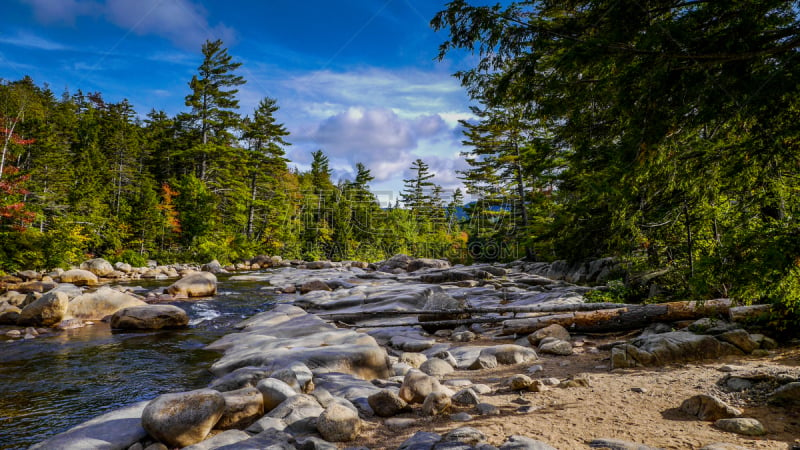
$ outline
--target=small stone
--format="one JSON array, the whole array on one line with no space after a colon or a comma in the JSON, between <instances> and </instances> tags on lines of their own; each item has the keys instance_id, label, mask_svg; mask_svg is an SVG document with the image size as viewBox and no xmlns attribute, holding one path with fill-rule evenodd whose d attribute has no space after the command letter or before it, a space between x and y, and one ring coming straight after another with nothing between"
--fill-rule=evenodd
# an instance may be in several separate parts
<instances>
[{"instance_id":1,"label":"small stone","mask_svg":"<svg viewBox=\"0 0 800 450\"><path fill-rule=\"evenodd\" d=\"M573 348L571 343L566 341L550 338L546 338L553 340L544 341L539 345L538 350L543 353L556 355L563 356L568 356L573 354Z\"/></svg>"},{"instance_id":2,"label":"small stone","mask_svg":"<svg viewBox=\"0 0 800 450\"><path fill-rule=\"evenodd\" d=\"M399 357L398 362L407 364L414 368L419 368L424 362L428 360L427 356L421 353L409 352L403 352Z\"/></svg>"},{"instance_id":3,"label":"small stone","mask_svg":"<svg viewBox=\"0 0 800 450\"><path fill-rule=\"evenodd\" d=\"M451 340L455 342L469 342L473 341L477 339L477 335L470 331L464 331L460 332L456 332L451 335Z\"/></svg>"},{"instance_id":4,"label":"small stone","mask_svg":"<svg viewBox=\"0 0 800 450\"><path fill-rule=\"evenodd\" d=\"M728 365L724 365L717 369L717 370L721 372L728 373L738 370L738 368L734 366Z\"/></svg>"},{"instance_id":5,"label":"small stone","mask_svg":"<svg viewBox=\"0 0 800 450\"><path fill-rule=\"evenodd\" d=\"M631 388L631 392L643 394L648 392L649 391L645 388L639 387L635 387Z\"/></svg>"},{"instance_id":6,"label":"small stone","mask_svg":"<svg viewBox=\"0 0 800 450\"><path fill-rule=\"evenodd\" d=\"M543 371L543 367L544 366L536 364L538 365L534 365L529 368L528 367L527 373L532 374L534 374L538 372Z\"/></svg>"},{"instance_id":7,"label":"small stone","mask_svg":"<svg viewBox=\"0 0 800 450\"><path fill-rule=\"evenodd\" d=\"M479 403L476 407L477 411L479 415L499 415L500 411L497 407L491 404L487 403Z\"/></svg>"},{"instance_id":8,"label":"small stone","mask_svg":"<svg viewBox=\"0 0 800 450\"><path fill-rule=\"evenodd\" d=\"M493 391L492 388L485 384L475 384L471 386L471 389L480 395L485 395L489 394Z\"/></svg>"},{"instance_id":9,"label":"small stone","mask_svg":"<svg viewBox=\"0 0 800 450\"><path fill-rule=\"evenodd\" d=\"M471 445L475 445L483 441L485 441L486 437L481 431L471 427L461 427L451 431L444 436L443 441L448 442L459 442Z\"/></svg>"},{"instance_id":10,"label":"small stone","mask_svg":"<svg viewBox=\"0 0 800 450\"><path fill-rule=\"evenodd\" d=\"M432 392L424 400L422 408L422 414L426 416L433 416L443 414L451 407L452 403L451 399L445 393L439 392Z\"/></svg>"},{"instance_id":11,"label":"small stone","mask_svg":"<svg viewBox=\"0 0 800 450\"><path fill-rule=\"evenodd\" d=\"M589 447L594 448L618 450L662 450L656 448L633 442L625 441L617 439L612 439L601 438L595 439L589 442Z\"/></svg>"},{"instance_id":12,"label":"small stone","mask_svg":"<svg viewBox=\"0 0 800 450\"><path fill-rule=\"evenodd\" d=\"M549 337L553 337L559 340L568 341L570 340L570 335L567 329L560 325L557 324L553 324L538 330L528 336L528 340L532 346L538 346L542 340Z\"/></svg>"},{"instance_id":13,"label":"small stone","mask_svg":"<svg viewBox=\"0 0 800 450\"><path fill-rule=\"evenodd\" d=\"M589 387L590 385L589 380L585 378L574 378L576 379L565 380L558 384L560 388L568 388Z\"/></svg>"},{"instance_id":14,"label":"small stone","mask_svg":"<svg viewBox=\"0 0 800 450\"><path fill-rule=\"evenodd\" d=\"M741 411L727 404L717 397L705 394L700 394L692 397L684 401L680 406L680 410L689 415L696 417L700 420L707 421L715 421L719 419L735 417L741 414Z\"/></svg>"},{"instance_id":15,"label":"small stone","mask_svg":"<svg viewBox=\"0 0 800 450\"><path fill-rule=\"evenodd\" d=\"M442 440L442 436L436 433L419 431L402 443L398 448L398 450L414 450L433 449L434 446Z\"/></svg>"},{"instance_id":16,"label":"small stone","mask_svg":"<svg viewBox=\"0 0 800 450\"><path fill-rule=\"evenodd\" d=\"M475 370L490 369L498 367L498 362L495 356L490 354L480 354L476 360L468 367L468 370Z\"/></svg>"},{"instance_id":17,"label":"small stone","mask_svg":"<svg viewBox=\"0 0 800 450\"><path fill-rule=\"evenodd\" d=\"M745 379L738 377L729 377L725 382L725 387L728 391L733 392L740 392L752 388L753 384L750 380Z\"/></svg>"},{"instance_id":18,"label":"small stone","mask_svg":"<svg viewBox=\"0 0 800 450\"><path fill-rule=\"evenodd\" d=\"M442 382L444 385L452 387L463 387L472 386L473 384L471 380L463 379L450 379Z\"/></svg>"},{"instance_id":19,"label":"small stone","mask_svg":"<svg viewBox=\"0 0 800 450\"><path fill-rule=\"evenodd\" d=\"M511 435L499 448L499 450L557 450L543 442L526 437L517 435Z\"/></svg>"},{"instance_id":20,"label":"small stone","mask_svg":"<svg viewBox=\"0 0 800 450\"><path fill-rule=\"evenodd\" d=\"M339 403L332 403L323 412L317 420L317 429L325 440L332 442L344 442L354 440L358 435L361 429L362 424L357 412Z\"/></svg>"},{"instance_id":21,"label":"small stone","mask_svg":"<svg viewBox=\"0 0 800 450\"><path fill-rule=\"evenodd\" d=\"M560 380L558 378L552 377L548 377L550 378L545 378L541 379L542 384L546 386L557 386L560 384Z\"/></svg>"},{"instance_id":22,"label":"small stone","mask_svg":"<svg viewBox=\"0 0 800 450\"><path fill-rule=\"evenodd\" d=\"M408 405L405 401L392 391L388 390L382 390L369 396L367 400L369 405L378 417L392 417L409 408Z\"/></svg>"},{"instance_id":23,"label":"small stone","mask_svg":"<svg viewBox=\"0 0 800 450\"><path fill-rule=\"evenodd\" d=\"M459 391L455 393L452 397L452 401L457 404L462 405L476 405L480 403L480 399L478 395L474 390L470 388L466 388Z\"/></svg>"},{"instance_id":24,"label":"small stone","mask_svg":"<svg viewBox=\"0 0 800 450\"><path fill-rule=\"evenodd\" d=\"M529 405L532 403L531 401L526 399L521 396L510 401L513 403L524 405Z\"/></svg>"},{"instance_id":25,"label":"small stone","mask_svg":"<svg viewBox=\"0 0 800 450\"><path fill-rule=\"evenodd\" d=\"M543 392L547 390L548 390L548 388L542 381L537 379L538 380L533 380L532 384L526 389L530 392Z\"/></svg>"},{"instance_id":26,"label":"small stone","mask_svg":"<svg viewBox=\"0 0 800 450\"><path fill-rule=\"evenodd\" d=\"M14 329L13 330L9 330L9 331L5 333L6 336L14 339L19 338L22 336L22 332L20 330Z\"/></svg>"},{"instance_id":27,"label":"small stone","mask_svg":"<svg viewBox=\"0 0 800 450\"><path fill-rule=\"evenodd\" d=\"M440 378L454 371L454 368L447 362L441 359L437 358L431 358L426 361L419 366L419 369L426 374Z\"/></svg>"},{"instance_id":28,"label":"small stone","mask_svg":"<svg viewBox=\"0 0 800 450\"><path fill-rule=\"evenodd\" d=\"M736 445L732 444L724 443L714 443L704 446L699 450L750 450L750 449Z\"/></svg>"},{"instance_id":29,"label":"small stone","mask_svg":"<svg viewBox=\"0 0 800 450\"><path fill-rule=\"evenodd\" d=\"M469 414L465 412L458 412L460 413L453 414L449 417L452 421L461 422L467 422L473 419L473 417Z\"/></svg>"},{"instance_id":30,"label":"small stone","mask_svg":"<svg viewBox=\"0 0 800 450\"><path fill-rule=\"evenodd\" d=\"M409 403L422 403L430 393L437 392L442 388L437 379L421 372L417 371L410 371L404 378L399 393L400 398Z\"/></svg>"},{"instance_id":31,"label":"small stone","mask_svg":"<svg viewBox=\"0 0 800 450\"><path fill-rule=\"evenodd\" d=\"M508 381L509 387L513 390L525 390L529 388L533 382L531 378L526 375L520 374L516 374L511 377Z\"/></svg>"},{"instance_id":32,"label":"small stone","mask_svg":"<svg viewBox=\"0 0 800 450\"><path fill-rule=\"evenodd\" d=\"M516 412L524 414L530 413L535 411L539 409L538 407L537 407L529 405L525 406L522 406L518 408L517 408Z\"/></svg>"},{"instance_id":33,"label":"small stone","mask_svg":"<svg viewBox=\"0 0 800 450\"><path fill-rule=\"evenodd\" d=\"M766 432L763 426L758 420L750 418L727 418L717 420L714 425L721 430L738 434L750 436L761 436L767 433Z\"/></svg>"},{"instance_id":34,"label":"small stone","mask_svg":"<svg viewBox=\"0 0 800 450\"><path fill-rule=\"evenodd\" d=\"M400 418L394 417L386 420L384 423L390 430L396 431L412 427L416 424L416 420L412 418Z\"/></svg>"}]
</instances>

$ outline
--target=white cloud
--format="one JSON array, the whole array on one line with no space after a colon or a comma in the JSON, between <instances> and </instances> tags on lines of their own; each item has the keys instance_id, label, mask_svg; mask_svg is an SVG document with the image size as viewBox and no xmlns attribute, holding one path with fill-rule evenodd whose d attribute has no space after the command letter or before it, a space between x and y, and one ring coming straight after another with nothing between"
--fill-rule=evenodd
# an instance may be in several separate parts
<instances>
[{"instance_id":1,"label":"white cloud","mask_svg":"<svg viewBox=\"0 0 800 450\"><path fill-rule=\"evenodd\" d=\"M210 25L207 12L201 5L190 0L107 0L101 1L77 0L22 0L33 7L37 20L44 23L62 22L68 24L74 24L76 18L83 16L101 16L118 27L139 35L155 35L163 37L180 47L195 50L207 39L221 39L229 44L235 37L234 30L222 24Z\"/></svg>"},{"instance_id":2,"label":"white cloud","mask_svg":"<svg viewBox=\"0 0 800 450\"><path fill-rule=\"evenodd\" d=\"M95 15L100 8L96 2L84 0L22 0L26 3L32 6L37 20L44 23L52 23L61 22L69 24L73 24L77 16Z\"/></svg>"},{"instance_id":3,"label":"white cloud","mask_svg":"<svg viewBox=\"0 0 800 450\"><path fill-rule=\"evenodd\" d=\"M223 24L219 24L213 27L208 23L206 10L200 5L187 0L107 0L105 7L105 16L113 23L141 35L152 34L164 37L182 47L197 48L207 39L213 40L220 39L229 43L234 37L234 31Z\"/></svg>"},{"instance_id":4,"label":"white cloud","mask_svg":"<svg viewBox=\"0 0 800 450\"><path fill-rule=\"evenodd\" d=\"M68 47L58 42L52 41L42 37L26 32L19 32L14 36L0 35L0 43L7 44L20 47L37 49L50 51L57 50L67 50Z\"/></svg>"}]
</instances>

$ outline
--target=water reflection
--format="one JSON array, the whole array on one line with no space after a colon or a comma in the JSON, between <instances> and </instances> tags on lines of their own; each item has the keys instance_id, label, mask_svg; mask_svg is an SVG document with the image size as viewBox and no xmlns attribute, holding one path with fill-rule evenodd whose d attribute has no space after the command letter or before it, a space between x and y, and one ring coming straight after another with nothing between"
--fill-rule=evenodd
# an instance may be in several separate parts
<instances>
[{"instance_id":1,"label":"water reflection","mask_svg":"<svg viewBox=\"0 0 800 450\"><path fill-rule=\"evenodd\" d=\"M276 300L264 294L257 283L231 282L220 280L220 290L227 294L208 299L172 303L187 310L192 324L189 329L180 331L112 332L107 324L103 323L28 340L0 341L0 450L24 448L100 414L140 400L150 399L163 393L183 391L203 387L212 379L208 367L221 355L202 349L206 344L227 333L232 325L256 313L270 309ZM0 327L0 335L9 328Z\"/></svg>"}]
</instances>

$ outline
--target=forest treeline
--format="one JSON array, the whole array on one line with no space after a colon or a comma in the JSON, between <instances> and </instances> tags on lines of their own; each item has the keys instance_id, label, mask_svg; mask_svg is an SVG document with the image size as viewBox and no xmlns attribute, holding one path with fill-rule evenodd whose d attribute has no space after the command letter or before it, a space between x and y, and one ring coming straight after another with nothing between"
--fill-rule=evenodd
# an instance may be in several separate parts
<instances>
[{"instance_id":1,"label":"forest treeline","mask_svg":"<svg viewBox=\"0 0 800 450\"><path fill-rule=\"evenodd\" d=\"M100 93L65 93L60 97L26 79L0 85L3 150L0 268L7 270L68 264L89 253L114 258L148 257L163 260L229 260L268 252L288 257L377 260L401 252L467 262L473 259L582 260L613 255L626 264L629 274L657 275L660 296L701 298L732 297L743 302L766 301L797 309L800 304L800 226L797 219L800 188L800 57L800 27L794 1L705 2L651 1L516 2L506 6L473 6L463 0L453 0L433 19L432 26L446 35L439 57L464 49L477 55L475 68L456 73L472 99L475 119L461 122L465 129L463 155L470 167L461 174L472 201L464 206L462 195L442 192L423 160L415 160L399 205L382 209L369 189L370 171L359 163L353 180L332 181L324 149L314 153L310 172L289 169L283 154L292 137L274 117L278 100L266 98L248 115L238 111L237 87L245 82L221 41L205 43L202 62L189 85L185 111L173 117L154 110L141 119L127 102L105 103Z\"/></svg>"},{"instance_id":2,"label":"forest treeline","mask_svg":"<svg viewBox=\"0 0 800 450\"><path fill-rule=\"evenodd\" d=\"M322 150L313 152L310 171L304 172L288 167L284 149L290 144L288 130L274 118L279 107L276 99L266 98L248 115L240 113L236 88L247 81L235 73L239 67L220 41L206 42L202 49L203 60L187 87L186 111L173 116L154 109L141 118L126 99L118 103L106 102L101 93L65 92L59 96L28 78L0 83L0 135L3 139L0 185L0 270L42 269L78 263L93 255L143 265L147 258L165 262L206 262L214 259L229 262L264 254L295 258L376 261L399 253L462 258L466 236L458 227L455 207L460 195L445 195L422 160L415 161L401 197L404 205L381 208L368 184L374 179L364 164L356 164L353 180L333 181L327 157Z\"/></svg>"}]
</instances>

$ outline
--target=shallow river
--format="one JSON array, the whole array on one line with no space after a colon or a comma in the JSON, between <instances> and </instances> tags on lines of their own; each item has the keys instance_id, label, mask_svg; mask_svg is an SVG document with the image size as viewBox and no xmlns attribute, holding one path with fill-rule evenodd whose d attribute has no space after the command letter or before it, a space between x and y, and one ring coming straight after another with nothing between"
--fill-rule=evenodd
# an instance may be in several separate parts
<instances>
[{"instance_id":1,"label":"shallow river","mask_svg":"<svg viewBox=\"0 0 800 450\"><path fill-rule=\"evenodd\" d=\"M271 309L276 297L261 290L263 283L233 282L220 278L217 297L205 299L170 303L185 309L190 317L190 326L187 330L146 332L112 332L107 324L102 323L35 339L10 341L0 338L0 450L24 448L96 416L134 402L153 398L162 393L183 391L205 387L212 377L207 369L221 354L203 350L205 345L230 332L232 325L256 313ZM136 284L151 289L169 284ZM12 327L0 327L1 335Z\"/></svg>"}]
</instances>

